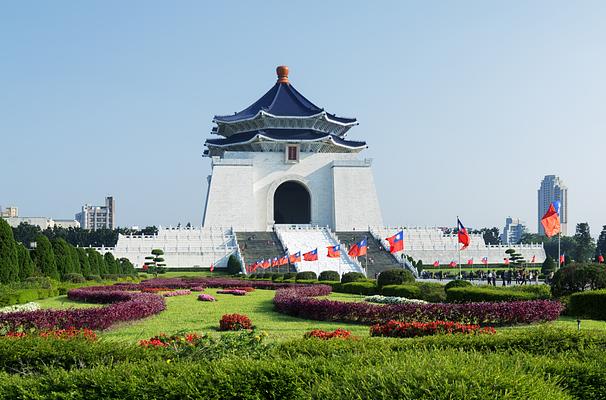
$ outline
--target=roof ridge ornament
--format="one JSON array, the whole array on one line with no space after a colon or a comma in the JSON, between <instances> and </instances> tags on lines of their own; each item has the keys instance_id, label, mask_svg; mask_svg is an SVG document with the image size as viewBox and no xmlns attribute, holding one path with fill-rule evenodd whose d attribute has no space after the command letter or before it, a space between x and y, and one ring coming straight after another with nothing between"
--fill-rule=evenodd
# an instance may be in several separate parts
<instances>
[{"instance_id":1,"label":"roof ridge ornament","mask_svg":"<svg viewBox=\"0 0 606 400\"><path fill-rule=\"evenodd\" d=\"M288 74L289 74L289 70L288 66L283 65L276 67L276 70L278 78L278 83L289 83Z\"/></svg>"}]
</instances>

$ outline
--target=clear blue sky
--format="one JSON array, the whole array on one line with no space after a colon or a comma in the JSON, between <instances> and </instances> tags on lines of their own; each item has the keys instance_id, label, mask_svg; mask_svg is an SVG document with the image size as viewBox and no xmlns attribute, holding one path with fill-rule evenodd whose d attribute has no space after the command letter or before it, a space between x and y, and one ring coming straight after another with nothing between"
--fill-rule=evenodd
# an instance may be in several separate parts
<instances>
[{"instance_id":1,"label":"clear blue sky","mask_svg":"<svg viewBox=\"0 0 606 400\"><path fill-rule=\"evenodd\" d=\"M357 117L361 124L350 132L350 139L368 140L370 148L362 154L374 159L374 172L385 221L391 224L454 225L456 214L469 226L502 226L507 215L527 219L531 230L536 230L537 190L544 174L561 175L569 189L569 214L572 230L577 222L588 221L595 236L606 219L603 153L606 146L606 1L590 1L324 2L170 2L150 1L42 2L20 1L0 4L0 136L1 156L0 205L17 205L24 216L72 217L84 203L102 203L105 194L113 194L117 202L117 221L120 226L201 222L210 160L201 156L214 114L228 114L246 107L275 83L275 65L289 64L291 83L309 99L337 115Z\"/></svg>"}]
</instances>

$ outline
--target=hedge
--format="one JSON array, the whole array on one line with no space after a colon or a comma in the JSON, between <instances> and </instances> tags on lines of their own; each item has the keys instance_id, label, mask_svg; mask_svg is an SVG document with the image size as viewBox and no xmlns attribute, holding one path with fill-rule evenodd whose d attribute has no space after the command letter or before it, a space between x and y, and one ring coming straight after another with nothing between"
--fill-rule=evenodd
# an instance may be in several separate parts
<instances>
[{"instance_id":1,"label":"hedge","mask_svg":"<svg viewBox=\"0 0 606 400\"><path fill-rule=\"evenodd\" d=\"M296 274L296 281L305 280L316 280L317 278L317 276L315 272L311 271L304 271Z\"/></svg>"},{"instance_id":2,"label":"hedge","mask_svg":"<svg viewBox=\"0 0 606 400\"><path fill-rule=\"evenodd\" d=\"M341 276L341 283L346 283L360 281L366 280L366 276L364 274L357 272L347 272Z\"/></svg>"},{"instance_id":3,"label":"hedge","mask_svg":"<svg viewBox=\"0 0 606 400\"><path fill-rule=\"evenodd\" d=\"M532 300L537 299L537 295L529 292L511 290L507 289L501 289L486 287L457 287L446 290L446 297L448 302L455 302L459 303L472 302L492 302L515 301Z\"/></svg>"},{"instance_id":4,"label":"hedge","mask_svg":"<svg viewBox=\"0 0 606 400\"><path fill-rule=\"evenodd\" d=\"M352 282L340 284L340 291L344 293L358 294L365 295L370 295L378 293L378 289L373 281L358 281L356 282Z\"/></svg>"},{"instance_id":5,"label":"hedge","mask_svg":"<svg viewBox=\"0 0 606 400\"><path fill-rule=\"evenodd\" d=\"M36 289L9 289L0 291L0 307L17 304L21 304L59 295L59 291L57 288L43 289L40 288Z\"/></svg>"},{"instance_id":6,"label":"hedge","mask_svg":"<svg viewBox=\"0 0 606 400\"><path fill-rule=\"evenodd\" d=\"M387 296L392 296L403 297L411 299L421 299L421 291L418 286L412 285L385 285L381 290L381 294Z\"/></svg>"},{"instance_id":7,"label":"hedge","mask_svg":"<svg viewBox=\"0 0 606 400\"><path fill-rule=\"evenodd\" d=\"M333 271L327 270L329 271L322 271L319 276L318 279L320 281L339 281L340 279L339 273L337 271Z\"/></svg>"},{"instance_id":8,"label":"hedge","mask_svg":"<svg viewBox=\"0 0 606 400\"><path fill-rule=\"evenodd\" d=\"M599 290L589 291L575 293L570 296L568 314L573 316L582 317L600 320L606 320L606 289Z\"/></svg>"},{"instance_id":9,"label":"hedge","mask_svg":"<svg viewBox=\"0 0 606 400\"><path fill-rule=\"evenodd\" d=\"M387 285L397 285L410 283L414 283L415 279L411 272L407 270L403 269L390 269L380 273L377 280L377 284L380 288Z\"/></svg>"}]
</instances>

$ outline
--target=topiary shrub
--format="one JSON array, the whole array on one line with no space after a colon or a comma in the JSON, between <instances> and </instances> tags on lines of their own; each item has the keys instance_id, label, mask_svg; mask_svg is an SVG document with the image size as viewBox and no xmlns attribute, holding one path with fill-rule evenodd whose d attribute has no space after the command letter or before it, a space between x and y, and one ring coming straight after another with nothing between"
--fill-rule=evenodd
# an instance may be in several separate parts
<instances>
[{"instance_id":1,"label":"topiary shrub","mask_svg":"<svg viewBox=\"0 0 606 400\"><path fill-rule=\"evenodd\" d=\"M383 295L388 296L403 297L411 299L421 299L421 292L420 288L414 285L387 285L382 287L380 293Z\"/></svg>"},{"instance_id":2,"label":"topiary shrub","mask_svg":"<svg viewBox=\"0 0 606 400\"><path fill-rule=\"evenodd\" d=\"M286 280L292 279L296 278L297 273L295 272L286 272L288 273L284 273L283 279Z\"/></svg>"},{"instance_id":3,"label":"topiary shrub","mask_svg":"<svg viewBox=\"0 0 606 400\"><path fill-rule=\"evenodd\" d=\"M303 280L316 280L317 278L317 276L315 272L311 271L304 271L297 273L295 278L297 282Z\"/></svg>"},{"instance_id":4,"label":"topiary shrub","mask_svg":"<svg viewBox=\"0 0 606 400\"><path fill-rule=\"evenodd\" d=\"M341 277L341 283L347 283L366 280L366 278L364 274L357 272L350 272L343 274Z\"/></svg>"},{"instance_id":5,"label":"topiary shrub","mask_svg":"<svg viewBox=\"0 0 606 400\"><path fill-rule=\"evenodd\" d=\"M352 282L340 284L340 291L346 293L365 295L370 295L378 293L378 289L376 285L373 281L358 281L356 282Z\"/></svg>"},{"instance_id":6,"label":"topiary shrub","mask_svg":"<svg viewBox=\"0 0 606 400\"><path fill-rule=\"evenodd\" d=\"M274 273L272 277L272 281L282 281L284 277L284 274L282 273Z\"/></svg>"},{"instance_id":7,"label":"topiary shrub","mask_svg":"<svg viewBox=\"0 0 606 400\"><path fill-rule=\"evenodd\" d=\"M416 299L419 299L434 303L441 303L446 301L446 293L444 285L438 283L426 282L417 282L413 285L420 289L421 295Z\"/></svg>"},{"instance_id":8,"label":"topiary shrub","mask_svg":"<svg viewBox=\"0 0 606 400\"><path fill-rule=\"evenodd\" d=\"M554 260L549 256L547 256L542 265L541 269L541 273L545 275L547 275L556 270L556 264Z\"/></svg>"},{"instance_id":9,"label":"topiary shrub","mask_svg":"<svg viewBox=\"0 0 606 400\"><path fill-rule=\"evenodd\" d=\"M464 303L471 302L496 302L513 301L536 300L537 296L533 293L516 290L514 290L486 287L457 287L446 290L446 297L448 302Z\"/></svg>"},{"instance_id":10,"label":"topiary shrub","mask_svg":"<svg viewBox=\"0 0 606 400\"><path fill-rule=\"evenodd\" d=\"M403 269L390 269L392 270L387 270L380 273L377 280L377 284L380 288L387 285L399 285L407 283L414 283L415 279L411 272L407 270Z\"/></svg>"},{"instance_id":11,"label":"topiary shrub","mask_svg":"<svg viewBox=\"0 0 606 400\"><path fill-rule=\"evenodd\" d=\"M219 330L224 331L233 331L245 329L252 329L252 323L249 317L245 315L239 314L224 314L219 322Z\"/></svg>"},{"instance_id":12,"label":"topiary shrub","mask_svg":"<svg viewBox=\"0 0 606 400\"><path fill-rule=\"evenodd\" d=\"M88 281L92 281L101 282L102 280L101 276L97 275L88 275L84 278ZM139 276L140 278L142 274L139 274Z\"/></svg>"},{"instance_id":13,"label":"topiary shrub","mask_svg":"<svg viewBox=\"0 0 606 400\"><path fill-rule=\"evenodd\" d=\"M227 265L227 270L228 274L235 275L240 274L241 270L241 263L237 256L233 254L229 257Z\"/></svg>"},{"instance_id":14,"label":"topiary shrub","mask_svg":"<svg viewBox=\"0 0 606 400\"><path fill-rule=\"evenodd\" d=\"M587 291L572 294L570 297L568 307L568 314L573 316L601 320L606 320L606 289Z\"/></svg>"},{"instance_id":15,"label":"topiary shrub","mask_svg":"<svg viewBox=\"0 0 606 400\"><path fill-rule=\"evenodd\" d=\"M334 271L322 271L319 276L318 279L320 281L339 281L340 279L338 272Z\"/></svg>"},{"instance_id":16,"label":"topiary shrub","mask_svg":"<svg viewBox=\"0 0 606 400\"><path fill-rule=\"evenodd\" d=\"M560 269L555 273L551 284L551 290L553 295L557 297L587 290L594 290L606 288L606 269L599 264L593 264L575 263Z\"/></svg>"},{"instance_id":17,"label":"topiary shrub","mask_svg":"<svg viewBox=\"0 0 606 400\"><path fill-rule=\"evenodd\" d=\"M464 280L454 280L449 282L445 285L444 290L447 290L451 288L458 287L468 287L473 285L469 282Z\"/></svg>"},{"instance_id":18,"label":"topiary shrub","mask_svg":"<svg viewBox=\"0 0 606 400\"><path fill-rule=\"evenodd\" d=\"M82 283L86 281L85 277L81 274L77 273L68 273L63 276L63 280L67 282L76 283Z\"/></svg>"}]
</instances>

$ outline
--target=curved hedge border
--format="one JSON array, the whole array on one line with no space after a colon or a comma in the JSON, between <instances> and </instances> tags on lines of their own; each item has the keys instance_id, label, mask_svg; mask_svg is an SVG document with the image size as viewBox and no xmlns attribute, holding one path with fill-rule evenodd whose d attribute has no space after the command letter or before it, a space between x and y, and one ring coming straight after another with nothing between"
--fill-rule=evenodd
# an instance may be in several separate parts
<instances>
[{"instance_id":1,"label":"curved hedge border","mask_svg":"<svg viewBox=\"0 0 606 400\"><path fill-rule=\"evenodd\" d=\"M94 308L55 310L50 309L26 312L20 312L0 315L0 331L10 331L35 329L42 330L52 329L85 328L96 330L103 330L118 322L136 320L156 314L166 309L164 299L160 296L153 294L125 292L122 288L102 286L104 287L91 287L80 289L73 289L68 292L68 297L74 300L105 304L113 303L107 306Z\"/></svg>"},{"instance_id":2,"label":"curved hedge border","mask_svg":"<svg viewBox=\"0 0 606 400\"><path fill-rule=\"evenodd\" d=\"M438 320L496 326L533 323L538 322L551 321L557 319L564 307L560 302L543 300L491 303L441 304L408 304L378 305L361 302L344 302L314 299L313 297L329 294L331 288L324 285L317 285L313 287L278 289L274 301L275 307L280 312L289 315L314 320L371 324L392 320L411 322L429 322Z\"/></svg>"}]
</instances>

